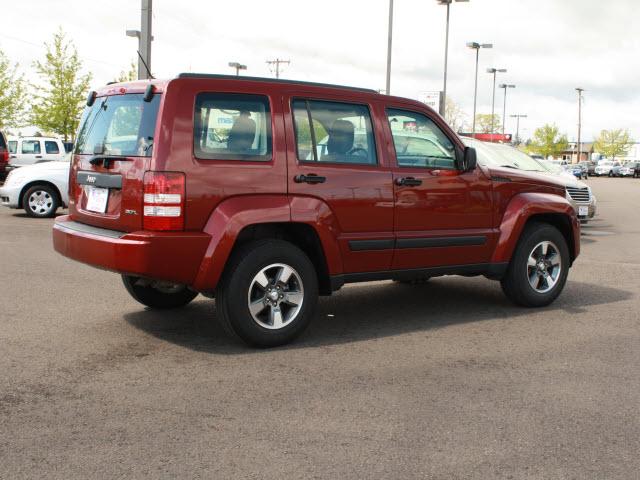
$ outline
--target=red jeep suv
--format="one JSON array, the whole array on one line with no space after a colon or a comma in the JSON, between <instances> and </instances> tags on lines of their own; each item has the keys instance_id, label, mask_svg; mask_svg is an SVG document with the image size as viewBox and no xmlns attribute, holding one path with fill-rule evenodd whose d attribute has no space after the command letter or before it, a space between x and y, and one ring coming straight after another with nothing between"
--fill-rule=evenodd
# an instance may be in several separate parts
<instances>
[{"instance_id":1,"label":"red jeep suv","mask_svg":"<svg viewBox=\"0 0 640 480\"><path fill-rule=\"evenodd\" d=\"M282 80L184 73L174 79L113 84L90 94L79 128L70 175L69 215L56 218L52 239L57 252L78 261L120 273L127 291L139 302L151 308L176 308L186 305L200 293L217 299L217 314L227 330L253 346L273 346L288 342L301 333L313 317L318 295L329 295L346 283L387 279L410 281L443 275L481 275L500 281L507 296L520 305L532 307L549 305L563 290L569 269L579 253L580 225L559 181L533 172L477 165L475 149L467 148L436 112L419 102L356 88Z\"/></svg>"}]
</instances>

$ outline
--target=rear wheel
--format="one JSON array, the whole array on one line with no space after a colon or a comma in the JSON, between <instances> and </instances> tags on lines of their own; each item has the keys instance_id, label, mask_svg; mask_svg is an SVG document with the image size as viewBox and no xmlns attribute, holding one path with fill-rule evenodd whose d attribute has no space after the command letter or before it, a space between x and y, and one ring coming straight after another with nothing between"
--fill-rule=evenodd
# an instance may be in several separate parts
<instances>
[{"instance_id":1,"label":"rear wheel","mask_svg":"<svg viewBox=\"0 0 640 480\"><path fill-rule=\"evenodd\" d=\"M509 265L507 272L501 283L502 288L507 297L515 303L527 307L538 307L545 306L553 302L561 292L566 282L570 260L569 251L564 236L552 225L536 222L528 225L523 233Z\"/></svg>"},{"instance_id":2,"label":"rear wheel","mask_svg":"<svg viewBox=\"0 0 640 480\"><path fill-rule=\"evenodd\" d=\"M301 334L313 318L318 296L318 283L314 266L304 252L291 243L273 239L252 242L242 247L234 253L227 266L216 295L218 316L225 329L249 345L261 347L271 347L288 343Z\"/></svg>"},{"instance_id":3,"label":"rear wheel","mask_svg":"<svg viewBox=\"0 0 640 480\"><path fill-rule=\"evenodd\" d=\"M39 218L53 217L60 204L57 192L52 187L45 185L34 185L25 192L22 199L22 205L28 216Z\"/></svg>"},{"instance_id":4,"label":"rear wheel","mask_svg":"<svg viewBox=\"0 0 640 480\"><path fill-rule=\"evenodd\" d=\"M126 275L122 275L122 279L125 287L128 292L135 300L144 305L154 309L167 309L178 308L188 304L199 294L191 290L184 285L147 279L139 277Z\"/></svg>"}]
</instances>

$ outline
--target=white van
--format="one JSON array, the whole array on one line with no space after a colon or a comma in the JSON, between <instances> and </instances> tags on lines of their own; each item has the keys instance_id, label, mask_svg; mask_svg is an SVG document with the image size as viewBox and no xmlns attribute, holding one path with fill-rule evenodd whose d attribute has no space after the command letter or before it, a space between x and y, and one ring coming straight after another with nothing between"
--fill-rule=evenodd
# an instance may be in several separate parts
<instances>
[{"instance_id":1,"label":"white van","mask_svg":"<svg viewBox=\"0 0 640 480\"><path fill-rule=\"evenodd\" d=\"M65 150L63 142L59 139L52 137L8 137L9 161L10 167L19 167L47 161L61 161L65 160Z\"/></svg>"}]
</instances>

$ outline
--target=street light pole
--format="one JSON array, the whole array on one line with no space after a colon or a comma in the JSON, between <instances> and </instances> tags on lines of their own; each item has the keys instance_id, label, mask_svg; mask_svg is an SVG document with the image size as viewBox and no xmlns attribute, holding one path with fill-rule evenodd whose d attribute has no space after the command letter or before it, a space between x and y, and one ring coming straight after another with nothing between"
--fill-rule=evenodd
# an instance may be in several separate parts
<instances>
[{"instance_id":1,"label":"street light pole","mask_svg":"<svg viewBox=\"0 0 640 480\"><path fill-rule=\"evenodd\" d=\"M515 88L515 85L511 84L500 84L499 87L504 89L504 98L503 109L502 134L504 138L505 131L506 109L506 105L507 89L510 88Z\"/></svg>"},{"instance_id":2,"label":"street light pole","mask_svg":"<svg viewBox=\"0 0 640 480\"><path fill-rule=\"evenodd\" d=\"M447 92L447 84L448 62L448 54L449 34L450 12L450 6L453 0L436 0L439 5L446 5L446 22L445 45L444 65L444 69L443 90L439 108L440 112L439 113L444 117L445 113ZM467 2L470 0L454 0L457 2Z\"/></svg>"},{"instance_id":3,"label":"street light pole","mask_svg":"<svg viewBox=\"0 0 640 480\"><path fill-rule=\"evenodd\" d=\"M240 62L230 62L229 61L228 66L236 69L236 76L239 76L239 71L242 70L246 70L247 68L247 66L239 63Z\"/></svg>"},{"instance_id":4,"label":"street light pole","mask_svg":"<svg viewBox=\"0 0 640 480\"><path fill-rule=\"evenodd\" d=\"M474 95L474 100L472 125L472 137L475 138L476 117L477 95L478 76L479 56L479 52L480 48L491 48L494 46L491 44L481 44L477 42L469 42L466 47L477 50L476 51L475 76Z\"/></svg>"},{"instance_id":5,"label":"street light pole","mask_svg":"<svg viewBox=\"0 0 640 480\"><path fill-rule=\"evenodd\" d=\"M393 0L389 0L388 30L387 60L386 69L386 94L390 96L391 63L392 49L392 40L393 18Z\"/></svg>"},{"instance_id":6,"label":"street light pole","mask_svg":"<svg viewBox=\"0 0 640 480\"><path fill-rule=\"evenodd\" d=\"M575 88L578 93L578 126L577 149L577 162L580 162L581 150L581 109L583 88Z\"/></svg>"},{"instance_id":7,"label":"street light pole","mask_svg":"<svg viewBox=\"0 0 640 480\"><path fill-rule=\"evenodd\" d=\"M504 69L497 69L492 67L487 69L487 73L493 74L492 104L491 119L491 129L490 134L493 135L494 131L494 124L495 104L495 94L496 80L496 76L497 72L505 73L508 70Z\"/></svg>"},{"instance_id":8,"label":"street light pole","mask_svg":"<svg viewBox=\"0 0 640 480\"><path fill-rule=\"evenodd\" d=\"M515 118L517 119L516 138L516 144L518 145L520 144L519 131L519 126L520 118L527 118L527 114L514 114L510 115L511 118Z\"/></svg>"}]
</instances>

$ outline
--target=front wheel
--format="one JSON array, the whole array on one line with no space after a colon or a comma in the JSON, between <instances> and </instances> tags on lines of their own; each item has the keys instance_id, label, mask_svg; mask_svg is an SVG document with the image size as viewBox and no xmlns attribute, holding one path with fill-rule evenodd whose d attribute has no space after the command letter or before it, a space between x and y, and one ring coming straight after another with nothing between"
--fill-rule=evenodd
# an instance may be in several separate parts
<instances>
[{"instance_id":1,"label":"front wheel","mask_svg":"<svg viewBox=\"0 0 640 480\"><path fill-rule=\"evenodd\" d=\"M122 275L122 279L125 287L129 294L138 302L148 307L155 309L169 309L178 308L186 305L192 301L199 293L190 290L184 285L147 279L140 277L126 275Z\"/></svg>"},{"instance_id":2,"label":"front wheel","mask_svg":"<svg viewBox=\"0 0 640 480\"><path fill-rule=\"evenodd\" d=\"M249 345L260 347L272 347L288 343L302 333L314 316L318 295L318 281L314 266L305 253L293 244L281 240L269 239L252 242L240 248L234 253L227 266L216 295L218 316L225 329Z\"/></svg>"},{"instance_id":3,"label":"front wheel","mask_svg":"<svg viewBox=\"0 0 640 480\"><path fill-rule=\"evenodd\" d=\"M567 278L570 260L569 250L565 239L561 232L552 225L536 222L528 225L523 232L510 263L505 276L501 281L502 288L507 297L516 304L528 307L540 307L548 305L556 299L564 287Z\"/></svg>"}]
</instances>

